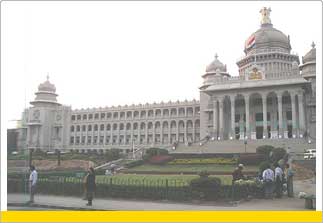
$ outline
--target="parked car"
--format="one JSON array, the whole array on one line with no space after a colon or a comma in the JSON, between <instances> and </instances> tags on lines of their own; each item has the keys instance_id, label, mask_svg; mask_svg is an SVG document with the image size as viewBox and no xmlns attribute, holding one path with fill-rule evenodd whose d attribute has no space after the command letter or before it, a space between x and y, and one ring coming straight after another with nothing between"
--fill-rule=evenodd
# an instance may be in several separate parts
<instances>
[{"instance_id":1,"label":"parked car","mask_svg":"<svg viewBox=\"0 0 323 223\"><path fill-rule=\"evenodd\" d=\"M316 149L307 149L309 150L305 150L304 155L304 159L316 159Z\"/></svg>"}]
</instances>

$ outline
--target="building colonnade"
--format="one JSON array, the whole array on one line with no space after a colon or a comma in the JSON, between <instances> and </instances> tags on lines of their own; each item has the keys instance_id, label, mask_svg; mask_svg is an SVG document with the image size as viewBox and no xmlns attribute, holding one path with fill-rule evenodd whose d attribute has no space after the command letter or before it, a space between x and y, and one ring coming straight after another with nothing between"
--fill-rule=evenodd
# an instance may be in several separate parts
<instances>
[{"instance_id":1,"label":"building colonnade","mask_svg":"<svg viewBox=\"0 0 323 223\"><path fill-rule=\"evenodd\" d=\"M300 138L304 137L305 128L304 91L301 89L287 90L267 91L257 92L253 91L249 92L233 94L218 94L211 96L211 101L208 103L213 106L213 111L209 111L209 130L208 134L214 137L218 140L227 139L264 139L269 138L273 139L278 138Z\"/></svg>"}]
</instances>

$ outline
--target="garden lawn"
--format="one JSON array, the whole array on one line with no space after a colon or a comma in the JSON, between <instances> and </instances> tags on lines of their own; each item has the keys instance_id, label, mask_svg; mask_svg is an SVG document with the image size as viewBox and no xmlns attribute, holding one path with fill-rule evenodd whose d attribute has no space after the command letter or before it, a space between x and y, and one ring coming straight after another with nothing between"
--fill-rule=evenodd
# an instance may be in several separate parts
<instances>
[{"instance_id":1,"label":"garden lawn","mask_svg":"<svg viewBox=\"0 0 323 223\"><path fill-rule=\"evenodd\" d=\"M229 165L209 164L205 164L197 165L199 164L189 165L154 165L144 164L127 170L128 173L133 172L147 171L151 171L158 172L158 171L163 172L178 173L193 172L210 171L208 172L217 171L221 171L228 172L228 175L232 173L236 167L236 165ZM244 171L258 171L259 167L257 166L245 166Z\"/></svg>"},{"instance_id":2,"label":"garden lawn","mask_svg":"<svg viewBox=\"0 0 323 223\"><path fill-rule=\"evenodd\" d=\"M195 175L157 175L125 174L118 174L113 176L97 175L96 178L96 182L104 184L105 183L109 183L112 178L112 183L115 184L125 184L142 185L161 186L165 186L167 180L168 186L185 186L189 185L189 182L193 179L199 178L199 176ZM208 177L217 177L221 179L222 185L231 185L232 180L232 176L222 175L212 175Z\"/></svg>"}]
</instances>

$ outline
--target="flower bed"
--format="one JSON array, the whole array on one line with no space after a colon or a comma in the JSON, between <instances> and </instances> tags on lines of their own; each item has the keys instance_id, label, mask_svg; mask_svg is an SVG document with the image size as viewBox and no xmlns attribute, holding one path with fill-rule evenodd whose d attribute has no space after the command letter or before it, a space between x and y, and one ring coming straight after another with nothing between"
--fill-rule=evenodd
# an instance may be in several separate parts
<instances>
[{"instance_id":1,"label":"flower bed","mask_svg":"<svg viewBox=\"0 0 323 223\"><path fill-rule=\"evenodd\" d=\"M219 164L228 165L237 164L237 159L235 158L224 158L218 157L220 158L206 158L202 159L198 158L186 159L176 159L172 161L168 162L168 164L172 165L176 165L181 164L179 165L186 164Z\"/></svg>"}]
</instances>

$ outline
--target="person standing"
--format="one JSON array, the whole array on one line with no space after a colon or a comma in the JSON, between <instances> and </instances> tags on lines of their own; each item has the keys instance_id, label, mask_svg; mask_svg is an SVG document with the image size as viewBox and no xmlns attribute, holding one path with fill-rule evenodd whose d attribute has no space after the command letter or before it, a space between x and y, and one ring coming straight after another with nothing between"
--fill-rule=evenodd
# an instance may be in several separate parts
<instances>
[{"instance_id":1,"label":"person standing","mask_svg":"<svg viewBox=\"0 0 323 223\"><path fill-rule=\"evenodd\" d=\"M233 171L232 176L232 199L235 200L236 198L236 192L237 188L235 184L235 181L237 181L245 178L242 172L244 166L242 165L244 164L239 164L237 168Z\"/></svg>"},{"instance_id":2,"label":"person standing","mask_svg":"<svg viewBox=\"0 0 323 223\"><path fill-rule=\"evenodd\" d=\"M282 168L278 165L280 164L276 164L275 173L275 180L276 192L276 196L277 198L281 198L282 197L283 187L283 173L284 175Z\"/></svg>"},{"instance_id":3,"label":"person standing","mask_svg":"<svg viewBox=\"0 0 323 223\"><path fill-rule=\"evenodd\" d=\"M34 203L34 196L36 191L36 187L38 175L36 170L35 167L36 166L31 165L30 168L30 172L29 183L30 195L30 199L28 203Z\"/></svg>"},{"instance_id":4,"label":"person standing","mask_svg":"<svg viewBox=\"0 0 323 223\"><path fill-rule=\"evenodd\" d=\"M242 165L244 164L239 164L237 168L233 171L232 175L233 179L233 182L238 180L243 179L245 178L242 172L244 166Z\"/></svg>"},{"instance_id":5,"label":"person standing","mask_svg":"<svg viewBox=\"0 0 323 223\"><path fill-rule=\"evenodd\" d=\"M274 171L270 168L270 164L268 164L263 172L262 176L264 184L265 196L266 199L271 199L273 198L274 180Z\"/></svg>"},{"instance_id":6,"label":"person standing","mask_svg":"<svg viewBox=\"0 0 323 223\"><path fill-rule=\"evenodd\" d=\"M287 163L285 166L286 170L285 168L285 173L287 184L287 193L288 197L292 197L294 196L293 189L293 176L294 174L289 164Z\"/></svg>"},{"instance_id":7,"label":"person standing","mask_svg":"<svg viewBox=\"0 0 323 223\"><path fill-rule=\"evenodd\" d=\"M92 202L94 195L96 187L95 180L95 173L93 167L90 167L88 173L88 175L86 179L86 192L88 203L85 205L89 206L92 206Z\"/></svg>"}]
</instances>

